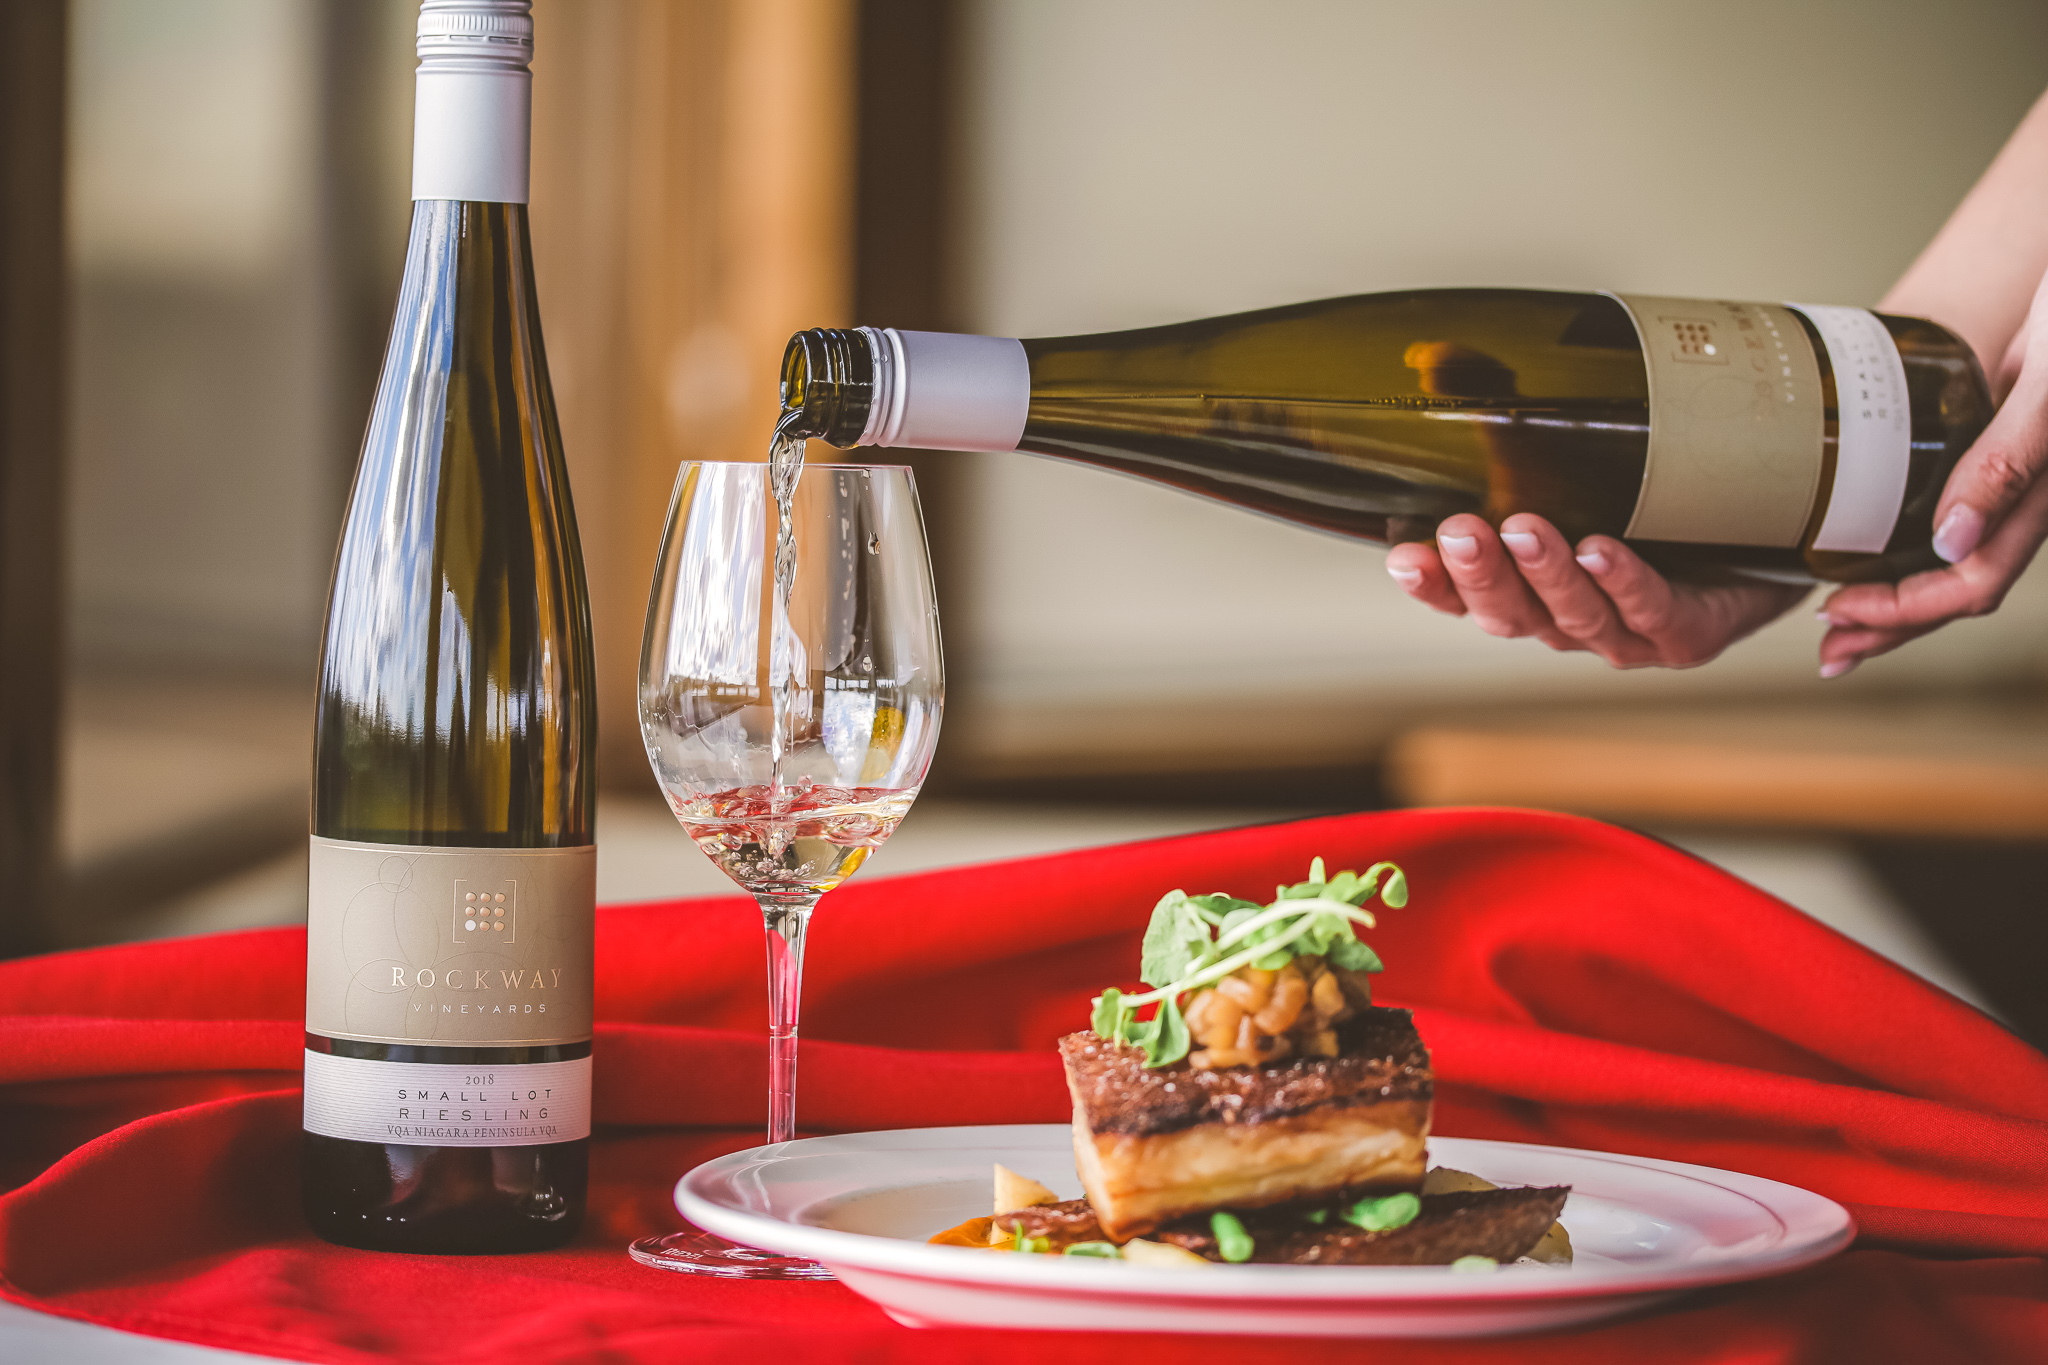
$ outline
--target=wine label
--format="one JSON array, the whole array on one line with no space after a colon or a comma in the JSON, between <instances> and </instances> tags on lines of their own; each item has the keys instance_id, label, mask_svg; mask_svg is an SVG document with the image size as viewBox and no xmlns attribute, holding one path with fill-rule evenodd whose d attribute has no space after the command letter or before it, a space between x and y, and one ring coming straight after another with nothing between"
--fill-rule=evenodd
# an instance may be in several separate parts
<instances>
[{"instance_id":1,"label":"wine label","mask_svg":"<svg viewBox=\"0 0 2048 1365\"><path fill-rule=\"evenodd\" d=\"M1625 536L1639 539L1783 548L1800 545L1823 475L1825 409L1820 371L1810 340L1791 309L1777 305L1616 294L1635 322L1646 358L1651 416L1648 455L1642 488Z\"/></svg>"},{"instance_id":2,"label":"wine label","mask_svg":"<svg viewBox=\"0 0 2048 1365\"><path fill-rule=\"evenodd\" d=\"M579 1042L591 1037L596 852L594 846L553 849L444 848L349 842L313 837L310 863L306 1029L329 1038L445 1046L515 1046Z\"/></svg>"},{"instance_id":3,"label":"wine label","mask_svg":"<svg viewBox=\"0 0 2048 1365\"><path fill-rule=\"evenodd\" d=\"M1881 553L1889 542L1905 498L1911 456L1911 410L1904 365L1895 340L1879 318L1864 308L1789 304L1813 323L1826 346L1835 387L1838 434L1836 468L1825 515L1812 545L1816 550Z\"/></svg>"},{"instance_id":4,"label":"wine label","mask_svg":"<svg viewBox=\"0 0 2048 1365\"><path fill-rule=\"evenodd\" d=\"M570 1141L590 1136L591 1059L507 1066L422 1064L345 1058L309 1049L305 1052L304 1129L331 1137L371 1143L453 1147L523 1146Z\"/></svg>"}]
</instances>

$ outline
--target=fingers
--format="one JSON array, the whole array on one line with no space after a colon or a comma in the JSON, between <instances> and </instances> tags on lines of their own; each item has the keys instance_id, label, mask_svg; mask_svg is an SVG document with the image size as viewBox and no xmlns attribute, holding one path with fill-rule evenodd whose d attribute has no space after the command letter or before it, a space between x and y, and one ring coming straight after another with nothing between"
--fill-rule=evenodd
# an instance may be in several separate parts
<instances>
[{"instance_id":1,"label":"fingers","mask_svg":"<svg viewBox=\"0 0 2048 1365\"><path fill-rule=\"evenodd\" d=\"M2028 490L2020 503L1975 552L1948 568L1913 575L1895 584L1860 584L1838 590L1824 604L1821 615L1835 626L1909 632L1900 641L1954 619L1987 614L1998 607L2008 591L2033 558L2048 530L2048 479Z\"/></svg>"},{"instance_id":2,"label":"fingers","mask_svg":"<svg viewBox=\"0 0 2048 1365\"><path fill-rule=\"evenodd\" d=\"M1681 643L1680 598L1670 583L1621 542L1608 536L1592 536L1581 542L1575 559L1611 602L1620 625L1637 636L1661 644Z\"/></svg>"},{"instance_id":3,"label":"fingers","mask_svg":"<svg viewBox=\"0 0 2048 1365\"><path fill-rule=\"evenodd\" d=\"M1952 565L1965 559L2024 497L2048 463L2048 327L2033 325L2032 317L2048 318L2048 276L2044 276L2029 322L2015 342L2020 349L2018 376L1996 415L1951 474L1935 514L1934 550ZM2014 358L2009 352L2005 369L2010 367Z\"/></svg>"},{"instance_id":4,"label":"fingers","mask_svg":"<svg viewBox=\"0 0 2048 1365\"><path fill-rule=\"evenodd\" d=\"M1448 614L1468 614L1490 634L1533 637L1558 650L1590 650L1617 667L1689 667L1715 657L1730 643L1778 615L1805 593L1803 588L1757 583L1705 587L1673 585L1615 538L1590 536L1575 551L1555 528L1539 517L1520 513L1507 519L1498 534L1476 515L1453 516L1439 526L1436 545L1405 543L1388 552L1388 571L1412 597Z\"/></svg>"},{"instance_id":5,"label":"fingers","mask_svg":"<svg viewBox=\"0 0 2048 1365\"><path fill-rule=\"evenodd\" d=\"M1931 628L1890 630L1861 627L1831 627L1823 638L1819 652L1821 678L1832 679L1846 675L1865 659L1886 653L1926 633Z\"/></svg>"},{"instance_id":6,"label":"fingers","mask_svg":"<svg viewBox=\"0 0 2048 1365\"><path fill-rule=\"evenodd\" d=\"M1612 602L1622 628L1649 644L1650 656L1637 660L1675 668L1691 668L1717 657L1725 648L1776 618L1806 594L1805 587L1752 581L1706 586L1674 585L1617 539L1593 535L1580 543L1577 558Z\"/></svg>"},{"instance_id":7,"label":"fingers","mask_svg":"<svg viewBox=\"0 0 2048 1365\"><path fill-rule=\"evenodd\" d=\"M1389 551L1386 563L1388 573L1411 597L1440 612L1451 615L1465 615L1466 608L1445 570L1436 547L1430 543L1412 542L1393 546Z\"/></svg>"},{"instance_id":8,"label":"fingers","mask_svg":"<svg viewBox=\"0 0 2048 1365\"><path fill-rule=\"evenodd\" d=\"M1584 648L1599 654L1610 663L1624 667L1647 661L1647 643L1623 625L1611 601L1561 534L1548 521L1532 515L1519 514L1504 521L1500 537L1527 584L1547 612L1554 630Z\"/></svg>"},{"instance_id":9,"label":"fingers","mask_svg":"<svg viewBox=\"0 0 2048 1365\"><path fill-rule=\"evenodd\" d=\"M1495 636L1512 637L1550 634L1552 624L1548 612L1530 588L1493 528L1477 515L1463 514L1446 519L1438 528L1437 545L1445 569L1471 617L1480 628Z\"/></svg>"}]
</instances>

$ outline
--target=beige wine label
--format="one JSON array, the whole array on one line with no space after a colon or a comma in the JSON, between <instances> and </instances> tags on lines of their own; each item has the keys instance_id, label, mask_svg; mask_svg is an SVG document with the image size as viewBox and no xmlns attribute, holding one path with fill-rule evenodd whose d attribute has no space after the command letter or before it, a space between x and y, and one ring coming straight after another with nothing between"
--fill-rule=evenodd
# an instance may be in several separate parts
<instances>
[{"instance_id":1,"label":"beige wine label","mask_svg":"<svg viewBox=\"0 0 2048 1365\"><path fill-rule=\"evenodd\" d=\"M1786 548L1799 546L1823 479L1825 414L1821 375L1811 341L1793 311L1779 305L1615 295L1630 312L1642 342L1648 371L1650 433L1643 485L1625 536L1636 539Z\"/></svg>"},{"instance_id":2,"label":"beige wine label","mask_svg":"<svg viewBox=\"0 0 2048 1365\"><path fill-rule=\"evenodd\" d=\"M593 944L596 858L594 846L553 849L445 848L347 842L316 837L311 840L306 1029L329 1038L445 1046L518 1046L581 1042L592 1035Z\"/></svg>"}]
</instances>

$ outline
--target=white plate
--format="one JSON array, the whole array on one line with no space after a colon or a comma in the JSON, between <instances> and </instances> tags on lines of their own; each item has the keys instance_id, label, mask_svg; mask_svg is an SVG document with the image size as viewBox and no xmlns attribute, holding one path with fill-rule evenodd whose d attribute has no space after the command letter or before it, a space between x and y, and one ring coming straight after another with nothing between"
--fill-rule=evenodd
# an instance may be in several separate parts
<instances>
[{"instance_id":1,"label":"white plate","mask_svg":"<svg viewBox=\"0 0 2048 1365\"><path fill-rule=\"evenodd\" d=\"M1572 1185L1563 1218L1576 1252L1571 1267L1517 1265L1478 1275L1436 1267L1309 1267L1242 1265L1172 1269L1060 1256L1008 1255L925 1243L931 1234L989 1212L991 1168L997 1161L1071 1198L1080 1196L1067 1125L1016 1125L899 1130L814 1138L736 1153L694 1168L677 1184L675 1203L689 1222L732 1240L822 1262L904 1324L1334 1336L1478 1337L1584 1323L1655 1303L1689 1289L1782 1273L1828 1257L1852 1240L1854 1224L1840 1204L1794 1186L1708 1167L1554 1147L1436 1137L1429 1141L1430 1163L1470 1171L1502 1185Z\"/></svg>"}]
</instances>

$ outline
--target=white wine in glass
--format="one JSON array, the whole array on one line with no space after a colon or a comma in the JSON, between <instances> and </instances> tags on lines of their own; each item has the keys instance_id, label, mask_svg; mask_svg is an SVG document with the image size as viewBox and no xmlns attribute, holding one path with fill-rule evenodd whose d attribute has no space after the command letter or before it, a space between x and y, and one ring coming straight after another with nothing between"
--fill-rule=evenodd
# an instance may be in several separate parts
<instances>
[{"instance_id":1,"label":"white wine in glass","mask_svg":"<svg viewBox=\"0 0 2048 1365\"><path fill-rule=\"evenodd\" d=\"M683 465L673 497L649 606L638 682L643 739L658 782L679 822L708 858L760 903L767 933L770 1012L769 1143L793 1137L797 1028L804 932L816 901L851 875L902 821L924 780L936 741L943 699L943 664L930 566L914 481L903 466L812 465L798 470L796 442L782 442L778 465L700 462ZM635 1259L666 1268L738 1278L828 1278L816 1263L735 1245L693 1229L633 1244Z\"/></svg>"}]
</instances>

